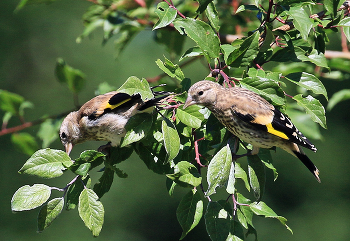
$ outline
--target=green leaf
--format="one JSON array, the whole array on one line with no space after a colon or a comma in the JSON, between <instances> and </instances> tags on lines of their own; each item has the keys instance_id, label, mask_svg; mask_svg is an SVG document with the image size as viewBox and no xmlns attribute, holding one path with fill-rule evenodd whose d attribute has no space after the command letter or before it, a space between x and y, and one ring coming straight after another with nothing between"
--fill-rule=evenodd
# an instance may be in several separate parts
<instances>
[{"instance_id":1,"label":"green leaf","mask_svg":"<svg viewBox=\"0 0 350 241\"><path fill-rule=\"evenodd\" d=\"M303 39L306 40L307 40L309 32L313 26L313 23L308 14L306 10L303 6L297 6L293 7L290 7L288 11L287 11L289 15L293 18L293 23L296 29L300 32Z\"/></svg>"},{"instance_id":2,"label":"green leaf","mask_svg":"<svg viewBox=\"0 0 350 241\"><path fill-rule=\"evenodd\" d=\"M51 200L41 208L38 217L38 232L41 232L49 226L50 226L52 222L56 219L61 212L64 206L64 198L62 197L60 198L55 198Z\"/></svg>"},{"instance_id":3,"label":"green leaf","mask_svg":"<svg viewBox=\"0 0 350 241\"><path fill-rule=\"evenodd\" d=\"M259 33L257 30L256 32L247 38L242 42L238 48L236 48L238 46L234 46L235 48L232 52L225 53L224 57L226 64L230 65L232 67L238 67L249 66L251 65L253 60L255 59L259 52ZM234 44L236 43L231 43Z\"/></svg>"},{"instance_id":4,"label":"green leaf","mask_svg":"<svg viewBox=\"0 0 350 241\"><path fill-rule=\"evenodd\" d=\"M165 27L166 26L170 24L176 18L177 14L177 12L175 8L174 7L170 7L166 2L159 2L155 11L159 18L158 22L154 25L153 30L154 30Z\"/></svg>"},{"instance_id":5,"label":"green leaf","mask_svg":"<svg viewBox=\"0 0 350 241\"><path fill-rule=\"evenodd\" d=\"M64 170L69 167L74 163L67 154L66 152L60 150L56 150L47 148L48 149L42 149L35 152L27 161L19 171L19 173L30 174L28 175L33 175L44 178L54 178L62 175Z\"/></svg>"},{"instance_id":6,"label":"green leaf","mask_svg":"<svg viewBox=\"0 0 350 241\"><path fill-rule=\"evenodd\" d=\"M43 141L42 146L42 148L46 148L57 139L59 138L59 134L58 136L57 134L59 131L61 124L59 121L53 121L52 119L48 119L40 125L40 128L37 134L38 137Z\"/></svg>"},{"instance_id":7,"label":"green leaf","mask_svg":"<svg viewBox=\"0 0 350 241\"><path fill-rule=\"evenodd\" d=\"M181 226L183 231L180 240L182 240L199 222L203 214L203 202L199 193L196 189L192 189L183 197L176 211L176 215L179 222Z\"/></svg>"},{"instance_id":8,"label":"green leaf","mask_svg":"<svg viewBox=\"0 0 350 241\"><path fill-rule=\"evenodd\" d=\"M184 75L181 69L178 65L173 64L171 61L166 58L164 64L159 58L156 62L156 63L160 69L166 73L166 74L172 78L175 78L179 80L180 81L184 80Z\"/></svg>"},{"instance_id":9,"label":"green leaf","mask_svg":"<svg viewBox=\"0 0 350 241\"><path fill-rule=\"evenodd\" d=\"M67 195L66 208L68 210L75 209L79 202L79 197L81 193L84 189L84 186L88 188L90 188L91 184L91 180L89 176L85 176L87 177L78 177L73 184L70 185L67 191Z\"/></svg>"},{"instance_id":10,"label":"green leaf","mask_svg":"<svg viewBox=\"0 0 350 241\"><path fill-rule=\"evenodd\" d=\"M176 117L183 123L188 126L196 129L200 128L203 120L204 120L204 116L198 111L202 108L196 105L192 105L184 110L182 108L178 108L176 113Z\"/></svg>"},{"instance_id":11,"label":"green leaf","mask_svg":"<svg viewBox=\"0 0 350 241\"><path fill-rule=\"evenodd\" d=\"M262 197L263 196L265 187L266 179L265 170L265 166L258 156L256 155L249 155L247 156L248 162L248 169L250 184L253 190L255 198L260 201Z\"/></svg>"},{"instance_id":12,"label":"green leaf","mask_svg":"<svg viewBox=\"0 0 350 241\"><path fill-rule=\"evenodd\" d=\"M247 174L246 173L242 167L241 168L240 163L236 162L235 163L235 169L234 167L235 173L235 178L239 178L243 180L244 183L247 190L250 191L250 187Z\"/></svg>"},{"instance_id":13,"label":"green leaf","mask_svg":"<svg viewBox=\"0 0 350 241\"><path fill-rule=\"evenodd\" d=\"M337 11L339 8L342 2L343 1L337 0L332 0L330 1L324 1L324 6L328 12L332 14L334 18L337 14Z\"/></svg>"},{"instance_id":14,"label":"green leaf","mask_svg":"<svg viewBox=\"0 0 350 241\"><path fill-rule=\"evenodd\" d=\"M110 84L106 82L103 82L98 85L98 89L95 92L96 97L97 95L101 95L109 92L114 91L117 89L115 86L111 86Z\"/></svg>"},{"instance_id":15,"label":"green leaf","mask_svg":"<svg viewBox=\"0 0 350 241\"><path fill-rule=\"evenodd\" d=\"M59 58L57 60L55 72L57 78L58 78L59 82L67 84L69 90L76 94L80 92L83 88L85 84L86 80L85 79L85 74L80 71L80 70L72 68L71 66L67 65L65 61L63 59Z\"/></svg>"},{"instance_id":16,"label":"green leaf","mask_svg":"<svg viewBox=\"0 0 350 241\"><path fill-rule=\"evenodd\" d=\"M272 78L269 78L269 76L265 77L256 76L254 77L249 77L245 78L240 81L241 86L254 92L277 105L281 106L285 104L285 96L283 91L276 80Z\"/></svg>"},{"instance_id":17,"label":"green leaf","mask_svg":"<svg viewBox=\"0 0 350 241\"><path fill-rule=\"evenodd\" d=\"M237 13L247 10L255 11L259 11L260 9L257 7L253 5L242 5L244 4L240 5L238 9L237 9L235 14L239 14Z\"/></svg>"},{"instance_id":18,"label":"green leaf","mask_svg":"<svg viewBox=\"0 0 350 241\"><path fill-rule=\"evenodd\" d=\"M286 76L284 77L290 81L308 90L310 90L314 92L316 94L320 94L324 95L327 100L328 100L327 92L326 89L321 81L315 76L311 74L304 72L300 72L298 73L293 73Z\"/></svg>"},{"instance_id":19,"label":"green leaf","mask_svg":"<svg viewBox=\"0 0 350 241\"><path fill-rule=\"evenodd\" d=\"M17 94L9 92L10 91L2 90L0 88L0 109L1 109L6 112L9 112L14 115L18 115L21 104L25 101L23 97Z\"/></svg>"},{"instance_id":20,"label":"green leaf","mask_svg":"<svg viewBox=\"0 0 350 241\"><path fill-rule=\"evenodd\" d=\"M177 163L174 168L174 174L167 174L167 177L172 180L179 185L185 187L195 187L201 184L202 178L198 172L197 168L192 164L186 161L182 161L178 163Z\"/></svg>"},{"instance_id":21,"label":"green leaf","mask_svg":"<svg viewBox=\"0 0 350 241\"><path fill-rule=\"evenodd\" d=\"M260 201L261 202L256 203L258 202L251 203L250 206L251 210L257 215L261 215L266 217L269 218L275 218L279 220L291 233L293 233L291 229L286 225L287 219L281 216L278 216L271 208L267 206L264 202Z\"/></svg>"},{"instance_id":22,"label":"green leaf","mask_svg":"<svg viewBox=\"0 0 350 241\"><path fill-rule=\"evenodd\" d=\"M34 184L33 186L25 185L18 189L13 196L11 202L11 207L12 211L21 211L30 210L38 207L45 203L47 201L51 194L51 189L49 186L42 184Z\"/></svg>"},{"instance_id":23,"label":"green leaf","mask_svg":"<svg viewBox=\"0 0 350 241\"><path fill-rule=\"evenodd\" d=\"M93 190L98 196L100 198L106 193L109 191L111 186L113 182L114 176L114 172L113 170L109 168L105 168L105 169L102 176L100 177L98 182L94 185Z\"/></svg>"},{"instance_id":24,"label":"green leaf","mask_svg":"<svg viewBox=\"0 0 350 241\"><path fill-rule=\"evenodd\" d=\"M204 12L207 8L208 4L209 4L214 0L197 0L197 1L199 4L199 6L196 12L200 14Z\"/></svg>"},{"instance_id":25,"label":"green leaf","mask_svg":"<svg viewBox=\"0 0 350 241\"><path fill-rule=\"evenodd\" d=\"M348 41L350 41L350 17L347 17L343 19L339 22L338 26L342 26L343 27L343 31Z\"/></svg>"},{"instance_id":26,"label":"green leaf","mask_svg":"<svg viewBox=\"0 0 350 241\"><path fill-rule=\"evenodd\" d=\"M204 195L209 196L215 193L217 187L221 187L225 185L228 180L230 173L232 158L231 150L229 146L229 144L228 144L222 148L212 159L208 167L207 175L208 189Z\"/></svg>"},{"instance_id":27,"label":"green leaf","mask_svg":"<svg viewBox=\"0 0 350 241\"><path fill-rule=\"evenodd\" d=\"M329 111L333 109L335 105L337 105L339 102L344 101L350 99L350 89L343 89L333 94L333 95L329 101L327 108Z\"/></svg>"},{"instance_id":28,"label":"green leaf","mask_svg":"<svg viewBox=\"0 0 350 241\"><path fill-rule=\"evenodd\" d=\"M231 166L229 176L227 183L226 188L227 193L232 194L236 193L235 192L235 165L232 161Z\"/></svg>"},{"instance_id":29,"label":"green leaf","mask_svg":"<svg viewBox=\"0 0 350 241\"><path fill-rule=\"evenodd\" d=\"M38 145L34 137L29 134L30 133L26 133L22 132L24 133L15 133L11 135L11 142L22 152L30 156L31 155L38 149Z\"/></svg>"},{"instance_id":30,"label":"green leaf","mask_svg":"<svg viewBox=\"0 0 350 241\"><path fill-rule=\"evenodd\" d=\"M210 22L212 27L217 31L219 31L220 27L219 24L220 22L217 10L216 9L215 4L212 2L210 2L205 10L205 13L208 18L208 19Z\"/></svg>"},{"instance_id":31,"label":"green leaf","mask_svg":"<svg viewBox=\"0 0 350 241\"><path fill-rule=\"evenodd\" d=\"M186 37L182 35L178 34L178 32L176 31L169 31L169 29L165 28L161 29L156 30L156 36L155 41L158 43L165 45L166 47L167 52L169 52L170 56L174 56L172 55L175 54L179 56L184 53L183 52L183 48L185 41Z\"/></svg>"},{"instance_id":32,"label":"green leaf","mask_svg":"<svg viewBox=\"0 0 350 241\"><path fill-rule=\"evenodd\" d=\"M269 149L260 148L259 151L258 155L259 157L266 167L273 171L274 177L274 181L276 181L278 177L278 173L275 167L273 166L272 161L272 157Z\"/></svg>"},{"instance_id":33,"label":"green leaf","mask_svg":"<svg viewBox=\"0 0 350 241\"><path fill-rule=\"evenodd\" d=\"M179 62L186 58L199 56L204 54L203 53L203 52L201 48L197 47L193 47L191 48L190 48L180 57Z\"/></svg>"},{"instance_id":34,"label":"green leaf","mask_svg":"<svg viewBox=\"0 0 350 241\"><path fill-rule=\"evenodd\" d=\"M105 154L102 153L94 150L86 150L80 154L80 157L76 159L74 163L69 169L77 175L86 176L89 171L95 167L96 167L102 164L104 160Z\"/></svg>"},{"instance_id":35,"label":"green leaf","mask_svg":"<svg viewBox=\"0 0 350 241\"><path fill-rule=\"evenodd\" d=\"M150 144L152 145L144 145L146 144L140 142L136 143L135 147L135 151L143 162L146 164L147 168L158 174L167 174L171 172L171 162L167 162L167 155L166 151L164 147L161 143L157 143L155 140Z\"/></svg>"},{"instance_id":36,"label":"green leaf","mask_svg":"<svg viewBox=\"0 0 350 241\"><path fill-rule=\"evenodd\" d=\"M170 120L165 118L162 122L162 130L165 148L168 155L168 161L170 161L174 159L178 154L180 149L180 139L177 131L174 125Z\"/></svg>"},{"instance_id":37,"label":"green leaf","mask_svg":"<svg viewBox=\"0 0 350 241\"><path fill-rule=\"evenodd\" d=\"M141 80L134 76L130 76L126 81L118 90L120 92L126 93L130 95L131 95L139 93L144 101L146 99L151 99L153 98L153 94L151 90L148 82L144 79Z\"/></svg>"},{"instance_id":38,"label":"green leaf","mask_svg":"<svg viewBox=\"0 0 350 241\"><path fill-rule=\"evenodd\" d=\"M300 109L288 108L290 106L287 106L286 113L293 122L293 123L306 137L318 140L322 140L322 136L320 132L319 125L313 121L309 115Z\"/></svg>"},{"instance_id":39,"label":"green leaf","mask_svg":"<svg viewBox=\"0 0 350 241\"><path fill-rule=\"evenodd\" d=\"M212 241L223 241L227 240L227 238L230 232L231 228L231 224L230 215L224 208L224 207L217 202L209 202L207 208L204 218L205 218L206 230Z\"/></svg>"},{"instance_id":40,"label":"green leaf","mask_svg":"<svg viewBox=\"0 0 350 241\"><path fill-rule=\"evenodd\" d=\"M142 113L135 115L130 118L125 127L126 131L127 131L126 134L122 140L120 147L124 147L140 140L146 136L149 132L152 126L153 119L153 115L152 115L148 113Z\"/></svg>"},{"instance_id":41,"label":"green leaf","mask_svg":"<svg viewBox=\"0 0 350 241\"><path fill-rule=\"evenodd\" d=\"M101 231L104 220L104 209L102 203L97 199L99 199L95 192L91 189L85 188L81 193L79 197L79 202L78 209L79 215L83 221L85 225L89 228L93 235L93 236L97 237Z\"/></svg>"},{"instance_id":42,"label":"green leaf","mask_svg":"<svg viewBox=\"0 0 350 241\"><path fill-rule=\"evenodd\" d=\"M189 18L184 19L177 19L173 22L175 27L180 34L187 34L202 50L207 58L208 62L212 58L218 58L220 53L220 42L218 37L211 27L206 23L202 21Z\"/></svg>"},{"instance_id":43,"label":"green leaf","mask_svg":"<svg viewBox=\"0 0 350 241\"><path fill-rule=\"evenodd\" d=\"M319 101L313 97L309 95L307 97L303 98L301 94L297 95L292 98L297 101L297 104L305 109L307 113L311 116L311 119L317 123L319 123L322 127L326 129L327 128L326 123L325 109Z\"/></svg>"}]
</instances>

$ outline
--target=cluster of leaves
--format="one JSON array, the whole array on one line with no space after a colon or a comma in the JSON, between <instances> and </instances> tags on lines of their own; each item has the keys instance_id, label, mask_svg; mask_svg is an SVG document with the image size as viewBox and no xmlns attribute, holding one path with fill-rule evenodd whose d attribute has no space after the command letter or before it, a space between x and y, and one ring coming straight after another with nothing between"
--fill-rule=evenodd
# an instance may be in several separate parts
<instances>
[{"instance_id":1,"label":"cluster of leaves","mask_svg":"<svg viewBox=\"0 0 350 241\"><path fill-rule=\"evenodd\" d=\"M62 189L39 184L21 187L14 195L12 201L12 210L21 211L41 207L38 219L38 230L43 231L60 214L65 205L68 210L78 206L79 215L94 236L98 236L102 228L104 211L100 198L110 189L115 174L122 178L128 176L116 165L128 159L134 150L151 171L167 176L169 195L178 187L190 188L189 192L182 199L177 210L177 218L183 230L181 239L197 225L200 219L204 217L208 234L212 240L244 240L247 234L256 234L252 219L254 215L277 219L290 230L284 217L279 216L261 200L264 192L267 168L272 170L276 179L278 175L273 165L270 150L262 150L256 156L247 156L248 164L247 171L237 160L238 146L248 152L252 147L231 136L206 108L191 106L183 111L182 106L187 96L186 92L191 85L191 80L186 78L180 67L167 59L157 60L155 64L177 83L176 95L172 96L159 112L138 114L129 120L126 134L119 148L112 148L107 156L95 151L85 151L74 162L61 150L43 149L35 152L19 172L44 178L60 177L67 169L78 175ZM150 26L156 31L157 41L166 45L170 53L181 56L179 61L188 58L202 57L215 68L210 70L210 80L223 81L227 84L234 83L257 93L291 116L301 131L312 138L320 138L317 124L326 129L325 109L317 98L323 96L328 100L326 89L318 77L311 73L316 65L328 72L330 68L324 54L329 32L338 30L337 26L343 26L344 33L349 37L348 17L343 19L343 12L338 10L341 5L340 1L326 1L324 7L309 1L256 1L250 5L241 5L235 12L241 19L234 18L228 13L233 7L220 2L202 1L159 2L156 8L153 1L130 1L96 0L84 16L86 27L78 42L101 26L104 31L104 42L115 36L117 53L121 51L135 34ZM74 94L80 92L85 76L59 60L56 69L56 75L60 81L66 83ZM140 93L144 99L154 96L146 80L130 77L119 90L129 94ZM6 118L20 114L25 102L12 96L10 103L5 105L1 103L0 107L7 112ZM225 37L234 33L232 23L239 23L247 32L246 36L229 43ZM287 84L297 86L300 93L290 99L294 102L287 107ZM92 187L89 171L102 165L102 176ZM211 201L217 190L223 186L229 197L225 200ZM349 97L349 91L338 93L331 106ZM193 40L195 45L182 53L185 38ZM60 197L49 200L52 189L64 193ZM298 126L297 120L306 116L305 112L312 118ZM104 84L100 86L100 93L112 90ZM202 177L202 169L207 165L206 183ZM250 199L244 196L247 189L255 194ZM35 1L22 0L18 8ZM252 24L248 26L243 19L253 18ZM287 70L280 70L287 61L290 65ZM244 185L245 190L239 189L239 179ZM310 18L311 13L320 12L316 17ZM0 96L11 96L3 91ZM47 136L46 141L48 146L51 140Z\"/></svg>"}]
</instances>

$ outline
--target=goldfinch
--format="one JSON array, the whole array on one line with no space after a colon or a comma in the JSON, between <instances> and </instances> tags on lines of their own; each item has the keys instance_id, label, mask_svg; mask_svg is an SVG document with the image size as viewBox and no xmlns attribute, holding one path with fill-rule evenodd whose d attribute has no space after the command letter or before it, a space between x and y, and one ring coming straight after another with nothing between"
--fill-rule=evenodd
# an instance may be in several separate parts
<instances>
[{"instance_id":1,"label":"goldfinch","mask_svg":"<svg viewBox=\"0 0 350 241\"><path fill-rule=\"evenodd\" d=\"M153 106L157 105L159 101L168 96L167 92L155 92L155 94L162 94L163 96L151 99L144 102L142 99L140 94L129 95L129 94L114 91L105 94L96 96L87 102L77 111L72 112L66 116L61 125L59 134L61 141L65 148L67 154L69 155L74 145L90 140L103 141L108 141L110 146L119 146L121 139L125 136L126 132L125 127L128 121L132 116Z\"/></svg>"},{"instance_id":2,"label":"goldfinch","mask_svg":"<svg viewBox=\"0 0 350 241\"><path fill-rule=\"evenodd\" d=\"M203 80L198 82L191 86L188 92L188 96L183 108L196 104L207 107L222 124L234 135L244 141L253 145L252 155L257 154L260 148L270 148L276 146L299 158L302 162L311 172L320 183L319 171L309 158L302 151L301 146L305 147L315 152L317 151L316 147L302 134L288 118L271 104L257 94L249 90L239 87L226 88L215 82Z\"/></svg>"}]
</instances>

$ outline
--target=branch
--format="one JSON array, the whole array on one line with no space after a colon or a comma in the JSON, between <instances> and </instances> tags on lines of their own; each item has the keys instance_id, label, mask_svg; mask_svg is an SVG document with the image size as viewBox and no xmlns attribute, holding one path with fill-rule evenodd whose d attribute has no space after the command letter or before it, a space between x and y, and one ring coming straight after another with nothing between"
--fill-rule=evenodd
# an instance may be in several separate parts
<instances>
[{"instance_id":1,"label":"branch","mask_svg":"<svg viewBox=\"0 0 350 241\"><path fill-rule=\"evenodd\" d=\"M36 120L30 122L26 122L20 125L14 127L8 128L3 128L0 132L0 136L2 136L8 134L9 134L20 131L24 129L28 128L32 126L38 125L42 123L48 119L55 119L60 118L69 114L71 111L67 112L65 112L58 115L54 115L46 117Z\"/></svg>"}]
</instances>

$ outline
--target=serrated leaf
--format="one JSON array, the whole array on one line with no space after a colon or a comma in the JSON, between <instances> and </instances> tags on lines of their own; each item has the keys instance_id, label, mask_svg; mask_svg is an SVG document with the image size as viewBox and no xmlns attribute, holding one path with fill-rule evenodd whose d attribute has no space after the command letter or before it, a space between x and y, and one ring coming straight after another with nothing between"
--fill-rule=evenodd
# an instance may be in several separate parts
<instances>
[{"instance_id":1,"label":"serrated leaf","mask_svg":"<svg viewBox=\"0 0 350 241\"><path fill-rule=\"evenodd\" d=\"M329 110L329 111L333 109L335 105L337 105L339 102L344 101L350 99L350 89L343 89L333 94L333 95L330 99L328 103L327 109Z\"/></svg>"},{"instance_id":2,"label":"serrated leaf","mask_svg":"<svg viewBox=\"0 0 350 241\"><path fill-rule=\"evenodd\" d=\"M190 57L194 57L198 56L203 55L203 52L201 48L197 47L194 47L190 48L180 57L179 62L186 58Z\"/></svg>"},{"instance_id":3,"label":"serrated leaf","mask_svg":"<svg viewBox=\"0 0 350 241\"><path fill-rule=\"evenodd\" d=\"M13 133L11 136L11 142L22 152L30 156L31 155L38 149L38 145L34 137L28 133L22 132L24 133Z\"/></svg>"},{"instance_id":4,"label":"serrated leaf","mask_svg":"<svg viewBox=\"0 0 350 241\"><path fill-rule=\"evenodd\" d=\"M198 172L197 168L192 164L186 161L182 161L178 163L177 163L174 168L174 174L167 174L167 177L174 181L175 182L179 185L185 187L195 187L201 184L202 178Z\"/></svg>"},{"instance_id":5,"label":"serrated leaf","mask_svg":"<svg viewBox=\"0 0 350 241\"><path fill-rule=\"evenodd\" d=\"M126 131L127 131L126 134L122 140L120 147L124 147L140 140L146 136L149 132L152 126L153 118L154 117L150 114L146 113L142 113L135 115L130 118L125 127Z\"/></svg>"},{"instance_id":6,"label":"serrated leaf","mask_svg":"<svg viewBox=\"0 0 350 241\"><path fill-rule=\"evenodd\" d=\"M179 222L181 226L183 231L181 236L180 239L181 240L198 224L203 214L203 202L199 193L196 189L192 189L183 197L176 211L176 215Z\"/></svg>"},{"instance_id":7,"label":"serrated leaf","mask_svg":"<svg viewBox=\"0 0 350 241\"><path fill-rule=\"evenodd\" d=\"M239 178L243 180L244 183L247 190L250 191L250 187L247 174L246 173L243 168L242 168L238 162L235 162L235 178Z\"/></svg>"},{"instance_id":8,"label":"serrated leaf","mask_svg":"<svg viewBox=\"0 0 350 241\"><path fill-rule=\"evenodd\" d=\"M23 174L33 175L44 178L54 178L62 175L64 170L69 167L74 163L67 154L67 153L63 151L46 148L47 149L42 149L35 152L27 161L19 171L19 173L25 173Z\"/></svg>"},{"instance_id":9,"label":"serrated leaf","mask_svg":"<svg viewBox=\"0 0 350 241\"><path fill-rule=\"evenodd\" d=\"M241 86L254 92L258 94L266 99L271 101L272 102L276 105L280 105L281 106L285 104L285 96L283 91L277 82L273 79L267 77L263 78L264 77L255 76L257 77L249 77L245 78L240 81Z\"/></svg>"},{"instance_id":10,"label":"serrated leaf","mask_svg":"<svg viewBox=\"0 0 350 241\"><path fill-rule=\"evenodd\" d=\"M189 18L184 19L177 19L173 22L175 27L180 34L187 34L202 50L206 56L208 61L212 58L218 58L220 53L220 42L218 37L211 27L206 23L202 21Z\"/></svg>"},{"instance_id":11,"label":"serrated leaf","mask_svg":"<svg viewBox=\"0 0 350 241\"><path fill-rule=\"evenodd\" d=\"M61 212L64 206L64 198L62 197L60 198L55 198L51 200L41 208L38 217L38 232L41 232L49 226L50 226L52 222L56 219Z\"/></svg>"},{"instance_id":12,"label":"serrated leaf","mask_svg":"<svg viewBox=\"0 0 350 241\"><path fill-rule=\"evenodd\" d=\"M79 215L83 221L84 223L90 230L95 237L99 235L104 221L104 209L102 203L97 199L99 199L97 195L93 190L86 188L81 192L81 193L79 197L79 202L78 209Z\"/></svg>"},{"instance_id":13,"label":"serrated leaf","mask_svg":"<svg viewBox=\"0 0 350 241\"><path fill-rule=\"evenodd\" d=\"M56 63L55 74L59 81L59 82L67 84L69 90L76 94L80 92L83 88L85 84L86 80L85 79L85 74L80 71L80 70L72 68L72 67L67 64L66 63L63 59L59 58Z\"/></svg>"},{"instance_id":14,"label":"serrated leaf","mask_svg":"<svg viewBox=\"0 0 350 241\"><path fill-rule=\"evenodd\" d=\"M42 184L34 184L33 186L25 185L18 189L13 196L11 202L11 207L12 211L21 211L30 210L38 207L45 203L47 201L51 194L51 189L49 186Z\"/></svg>"},{"instance_id":15,"label":"serrated leaf","mask_svg":"<svg viewBox=\"0 0 350 241\"><path fill-rule=\"evenodd\" d=\"M164 64L159 58L156 62L159 68L172 78L175 78L181 81L185 78L183 73L181 69L177 64L173 64L171 61L166 58L165 59Z\"/></svg>"},{"instance_id":16,"label":"serrated leaf","mask_svg":"<svg viewBox=\"0 0 350 241\"><path fill-rule=\"evenodd\" d=\"M248 169L250 185L253 189L254 195L257 200L261 200L262 196L263 196L265 187L266 179L265 170L265 166L257 155L249 155L247 156L248 162Z\"/></svg>"},{"instance_id":17,"label":"serrated leaf","mask_svg":"<svg viewBox=\"0 0 350 241\"><path fill-rule=\"evenodd\" d=\"M120 92L126 93L130 95L136 94L139 93L144 101L146 99L151 99L153 98L153 94L151 90L150 89L149 83L144 79L141 80L134 76L130 76L126 81L118 90Z\"/></svg>"},{"instance_id":18,"label":"serrated leaf","mask_svg":"<svg viewBox=\"0 0 350 241\"><path fill-rule=\"evenodd\" d=\"M91 180L89 176L85 176L87 177L80 177L76 179L74 183L70 185L67 191L67 195L66 200L67 198L66 205L66 210L70 210L75 208L78 205L79 201L79 197L81 193L84 189L84 186L88 188L90 188L91 184Z\"/></svg>"},{"instance_id":19,"label":"serrated leaf","mask_svg":"<svg viewBox=\"0 0 350 241\"><path fill-rule=\"evenodd\" d=\"M328 100L327 92L326 89L321 81L315 76L311 74L304 72L300 72L298 73L293 73L286 76L284 77L290 81L308 90L310 90L314 92L316 94L320 94L324 95L327 100Z\"/></svg>"},{"instance_id":20,"label":"serrated leaf","mask_svg":"<svg viewBox=\"0 0 350 241\"><path fill-rule=\"evenodd\" d=\"M259 33L257 30L256 32L247 38L240 44L239 48L235 48L232 52L230 52L228 56L227 54L224 56L226 64L230 65L232 67L238 67L249 66L259 53L259 42L258 44L259 37Z\"/></svg>"},{"instance_id":21,"label":"serrated leaf","mask_svg":"<svg viewBox=\"0 0 350 241\"><path fill-rule=\"evenodd\" d=\"M101 165L103 162L106 155L100 152L93 150L86 150L80 154L79 158L76 159L74 163L69 169L76 174L82 176L86 176L89 171L95 167Z\"/></svg>"},{"instance_id":22,"label":"serrated leaf","mask_svg":"<svg viewBox=\"0 0 350 241\"><path fill-rule=\"evenodd\" d=\"M235 165L232 161L231 166L229 176L227 183L226 188L227 193L232 194L236 193L235 192L235 179L236 181L235 174Z\"/></svg>"},{"instance_id":23,"label":"serrated leaf","mask_svg":"<svg viewBox=\"0 0 350 241\"><path fill-rule=\"evenodd\" d=\"M168 119L163 119L162 124L162 129L164 144L164 146L168 155L168 161L170 161L174 159L178 154L180 149L180 139L177 131L173 123Z\"/></svg>"},{"instance_id":24,"label":"serrated leaf","mask_svg":"<svg viewBox=\"0 0 350 241\"><path fill-rule=\"evenodd\" d=\"M257 215L261 215L268 218L275 218L279 220L291 233L293 233L291 229L286 225L287 219L281 216L278 216L271 208L267 206L264 202L260 201L260 202L257 203L257 202L252 203L249 205L252 211Z\"/></svg>"},{"instance_id":25,"label":"serrated leaf","mask_svg":"<svg viewBox=\"0 0 350 241\"><path fill-rule=\"evenodd\" d=\"M227 238L230 232L231 228L231 222L229 213L224 209L224 207L217 202L209 202L207 208L204 218L205 218L206 230L212 241L225 241Z\"/></svg>"},{"instance_id":26,"label":"serrated leaf","mask_svg":"<svg viewBox=\"0 0 350 241\"><path fill-rule=\"evenodd\" d=\"M221 187L225 185L229 177L230 173L231 166L232 160L232 155L231 150L229 146L229 144L228 144L222 148L212 159L208 167L207 175L208 189L204 195L209 196L215 193L217 187Z\"/></svg>"},{"instance_id":27,"label":"serrated leaf","mask_svg":"<svg viewBox=\"0 0 350 241\"><path fill-rule=\"evenodd\" d=\"M339 22L338 26L342 26L343 27L343 31L348 41L350 41L350 17L347 17L343 19Z\"/></svg>"},{"instance_id":28,"label":"serrated leaf","mask_svg":"<svg viewBox=\"0 0 350 241\"><path fill-rule=\"evenodd\" d=\"M216 9L215 4L212 2L210 2L205 10L205 13L208 18L208 19L210 22L212 27L217 31L219 31L220 27L219 24L220 22L217 10Z\"/></svg>"},{"instance_id":29,"label":"serrated leaf","mask_svg":"<svg viewBox=\"0 0 350 241\"><path fill-rule=\"evenodd\" d=\"M197 129L201 127L201 124L204 119L203 114L202 114L198 111L202 108L198 107L200 106L194 105L183 110L180 108L177 109L176 117L183 123L188 126L193 128Z\"/></svg>"},{"instance_id":30,"label":"serrated leaf","mask_svg":"<svg viewBox=\"0 0 350 241\"><path fill-rule=\"evenodd\" d=\"M177 14L177 12L175 8L171 7L165 2L159 2L155 11L159 18L158 22L154 25L153 30L155 30L166 26L170 24L176 18Z\"/></svg>"},{"instance_id":31,"label":"serrated leaf","mask_svg":"<svg viewBox=\"0 0 350 241\"><path fill-rule=\"evenodd\" d=\"M325 109L319 101L310 95L306 96L308 97L303 98L301 94L297 95L292 98L297 101L297 104L305 109L307 113L311 116L311 119L317 123L319 123L322 127L326 129L327 128L326 123Z\"/></svg>"},{"instance_id":32,"label":"serrated leaf","mask_svg":"<svg viewBox=\"0 0 350 241\"><path fill-rule=\"evenodd\" d=\"M301 34L303 39L306 40L307 40L309 32L313 26L313 23L304 7L302 6L297 6L293 7L290 7L288 11L288 13L293 19L293 23L295 27Z\"/></svg>"}]
</instances>

